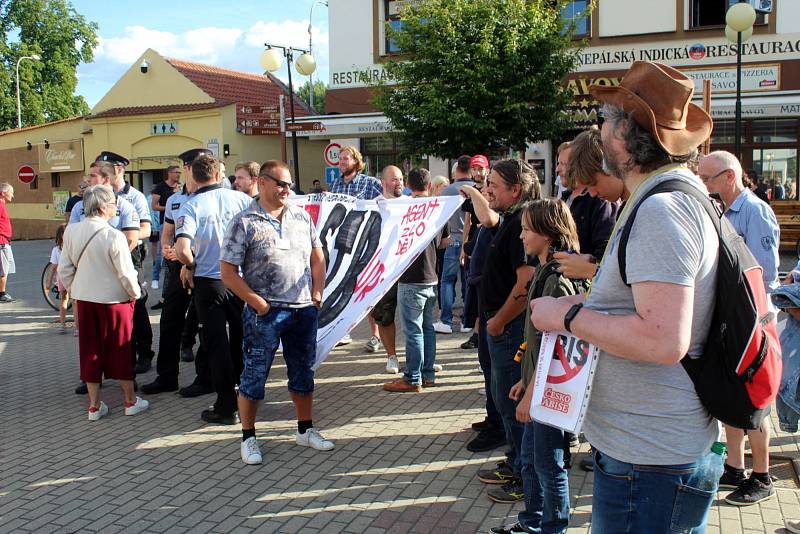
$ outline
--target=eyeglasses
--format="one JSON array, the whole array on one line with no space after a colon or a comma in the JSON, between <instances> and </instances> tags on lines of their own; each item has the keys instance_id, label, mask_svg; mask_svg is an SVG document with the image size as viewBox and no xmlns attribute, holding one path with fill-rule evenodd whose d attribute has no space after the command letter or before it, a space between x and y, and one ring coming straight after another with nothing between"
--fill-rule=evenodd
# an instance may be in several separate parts
<instances>
[{"instance_id":1,"label":"eyeglasses","mask_svg":"<svg viewBox=\"0 0 800 534\"><path fill-rule=\"evenodd\" d=\"M278 186L279 187L292 189L294 185L292 182L288 182L281 180L278 179L268 174L264 173L265 174L260 174L259 176L264 178L268 178L275 182Z\"/></svg>"},{"instance_id":2,"label":"eyeglasses","mask_svg":"<svg viewBox=\"0 0 800 534\"><path fill-rule=\"evenodd\" d=\"M700 176L701 182L706 183L727 172L730 169L725 169L712 176L708 177L706 177Z\"/></svg>"}]
</instances>

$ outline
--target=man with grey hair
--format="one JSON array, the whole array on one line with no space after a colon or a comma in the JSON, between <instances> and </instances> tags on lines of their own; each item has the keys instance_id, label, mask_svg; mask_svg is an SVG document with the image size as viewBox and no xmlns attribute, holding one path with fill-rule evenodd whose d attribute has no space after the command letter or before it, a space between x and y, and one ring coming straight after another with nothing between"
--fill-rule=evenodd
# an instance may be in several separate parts
<instances>
[{"instance_id":1,"label":"man with grey hair","mask_svg":"<svg viewBox=\"0 0 800 534\"><path fill-rule=\"evenodd\" d=\"M635 532L702 531L719 481L705 477L697 482L692 476L707 474L697 468L719 436L719 425L701 403L692 381L681 364L682 358L702 355L714 309L719 250L719 238L712 220L698 200L687 194L673 190L646 195L664 181L678 181L706 195L705 187L685 165L699 146L709 137L713 124L709 115L691 102L695 85L686 75L663 64L635 61L618 87L590 86L590 93L603 104L604 121L601 132L607 174L622 179L631 196L617 226L624 228L634 207L639 207L624 253L625 268L622 272L619 259L621 232L613 233L588 297L539 298L531 302L531 321L539 331L567 331L601 349L583 430L593 447L595 467L592 519L593 530Z\"/></svg>"},{"instance_id":2,"label":"man with grey hair","mask_svg":"<svg viewBox=\"0 0 800 534\"><path fill-rule=\"evenodd\" d=\"M698 174L710 193L718 193L725 206L725 216L743 238L751 252L763 269L764 286L770 292L780 286L778 277L780 230L775 214L768 204L761 200L742 183L743 170L739 160L731 153L724 151L715 151L700 160ZM753 458L753 469L749 478L744 475L744 430L725 425L728 453L725 465L725 471L720 480L720 488L735 489L724 499L730 504L744 506L755 504L774 496L775 492L769 473L769 447L770 431L769 418L765 418L760 429L747 431Z\"/></svg>"},{"instance_id":3,"label":"man with grey hair","mask_svg":"<svg viewBox=\"0 0 800 534\"><path fill-rule=\"evenodd\" d=\"M7 211L6 204L12 201L14 197L14 192L13 187L9 184L4 182L0 184L0 303L7 303L14 302L15 299L8 294L6 290L8 275L15 273L15 264L11 247L10 242L13 232L10 218Z\"/></svg>"}]
</instances>

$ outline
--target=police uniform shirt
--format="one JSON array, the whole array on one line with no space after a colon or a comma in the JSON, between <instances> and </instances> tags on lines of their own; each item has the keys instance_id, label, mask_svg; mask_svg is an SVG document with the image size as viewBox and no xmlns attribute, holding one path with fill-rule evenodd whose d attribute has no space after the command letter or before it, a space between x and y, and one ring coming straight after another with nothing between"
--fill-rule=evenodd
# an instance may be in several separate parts
<instances>
[{"instance_id":1,"label":"police uniform shirt","mask_svg":"<svg viewBox=\"0 0 800 534\"><path fill-rule=\"evenodd\" d=\"M181 207L191 196L184 187L179 191L169 196L165 204L164 221L174 225L180 209Z\"/></svg>"},{"instance_id":2,"label":"police uniform shirt","mask_svg":"<svg viewBox=\"0 0 800 534\"><path fill-rule=\"evenodd\" d=\"M746 244L762 268L765 287L769 292L779 287L778 270L780 262L778 248L780 241L780 228L774 213L769 205L761 200L746 187L725 211L725 216L744 240Z\"/></svg>"},{"instance_id":3,"label":"police uniform shirt","mask_svg":"<svg viewBox=\"0 0 800 534\"><path fill-rule=\"evenodd\" d=\"M108 221L109 226L121 231L140 230L140 220L137 212L133 205L124 198L118 195L116 196L117 206L116 215ZM70 215L69 224L76 223L82 221L86 218L83 206L83 200L76 203Z\"/></svg>"},{"instance_id":4,"label":"police uniform shirt","mask_svg":"<svg viewBox=\"0 0 800 534\"><path fill-rule=\"evenodd\" d=\"M194 242L196 267L194 271L195 276L216 279L221 279L220 268L220 254L222 242L230 221L249 206L253 199L241 192L224 189L218 183L198 189L180 209L176 223L176 240L182 236Z\"/></svg>"},{"instance_id":5,"label":"police uniform shirt","mask_svg":"<svg viewBox=\"0 0 800 534\"><path fill-rule=\"evenodd\" d=\"M146 197L139 191L126 182L125 187L118 193L118 197L122 197L133 205L136 210L140 220L140 224L145 222L150 224L150 209Z\"/></svg>"}]
</instances>

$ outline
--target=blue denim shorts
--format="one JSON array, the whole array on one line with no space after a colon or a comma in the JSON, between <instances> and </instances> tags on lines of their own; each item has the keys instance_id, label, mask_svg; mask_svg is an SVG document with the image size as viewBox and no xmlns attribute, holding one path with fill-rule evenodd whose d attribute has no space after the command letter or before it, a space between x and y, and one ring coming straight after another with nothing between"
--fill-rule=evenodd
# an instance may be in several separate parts
<instances>
[{"instance_id":1,"label":"blue denim shorts","mask_svg":"<svg viewBox=\"0 0 800 534\"><path fill-rule=\"evenodd\" d=\"M244 366L240 381L239 394L250 400L262 400L264 396L264 387L279 344L283 344L283 353L287 368L289 392L301 395L310 395L314 390L314 373L312 369L316 356L316 341L318 321L318 309L314 306L299 308L271 308L265 316L258 316L249 306L245 306L243 313L243 360Z\"/></svg>"}]
</instances>

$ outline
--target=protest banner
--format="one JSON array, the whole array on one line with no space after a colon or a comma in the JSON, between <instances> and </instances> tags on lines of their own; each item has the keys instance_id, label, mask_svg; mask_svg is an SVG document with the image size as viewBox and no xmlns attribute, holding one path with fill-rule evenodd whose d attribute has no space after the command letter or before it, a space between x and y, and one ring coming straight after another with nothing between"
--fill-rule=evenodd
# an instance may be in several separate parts
<instances>
[{"instance_id":1,"label":"protest banner","mask_svg":"<svg viewBox=\"0 0 800 534\"><path fill-rule=\"evenodd\" d=\"M541 423L558 428L577 435L584 420L590 396L599 351L597 347L586 341L564 332L543 332L534 380L530 414L533 419Z\"/></svg>"},{"instance_id":2,"label":"protest banner","mask_svg":"<svg viewBox=\"0 0 800 534\"><path fill-rule=\"evenodd\" d=\"M464 201L461 196L402 198L387 200L362 200L342 194L320 193L309 195L292 197L292 203L304 209L311 215L322 243L327 267L326 284L319 316L315 370L320 365L342 337L360 322L377 302L392 286L411 263L436 236Z\"/></svg>"}]
</instances>

